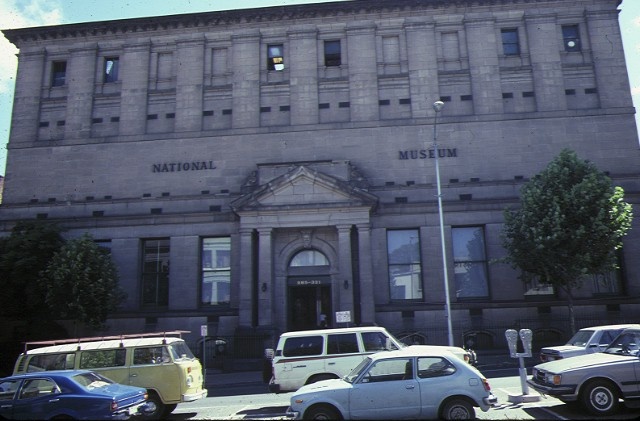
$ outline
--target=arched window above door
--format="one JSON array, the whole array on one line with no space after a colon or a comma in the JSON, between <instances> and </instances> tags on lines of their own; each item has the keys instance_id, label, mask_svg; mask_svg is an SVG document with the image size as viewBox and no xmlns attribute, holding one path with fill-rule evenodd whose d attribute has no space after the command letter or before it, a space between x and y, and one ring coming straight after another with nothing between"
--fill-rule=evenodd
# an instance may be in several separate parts
<instances>
[{"instance_id":1,"label":"arched window above door","mask_svg":"<svg viewBox=\"0 0 640 421\"><path fill-rule=\"evenodd\" d=\"M321 266L328 266L329 262L324 254L316 250L302 250L293 257L290 262L289 267L298 267Z\"/></svg>"}]
</instances>

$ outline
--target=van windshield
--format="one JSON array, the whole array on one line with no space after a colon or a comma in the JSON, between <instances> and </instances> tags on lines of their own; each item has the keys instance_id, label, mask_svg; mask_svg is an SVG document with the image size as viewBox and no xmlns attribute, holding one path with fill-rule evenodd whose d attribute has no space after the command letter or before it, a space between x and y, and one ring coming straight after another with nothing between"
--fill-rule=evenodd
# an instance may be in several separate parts
<instances>
[{"instance_id":1,"label":"van windshield","mask_svg":"<svg viewBox=\"0 0 640 421\"><path fill-rule=\"evenodd\" d=\"M170 345L169 348L174 361L186 360L190 360L195 358L193 354L185 342L176 342Z\"/></svg>"}]
</instances>

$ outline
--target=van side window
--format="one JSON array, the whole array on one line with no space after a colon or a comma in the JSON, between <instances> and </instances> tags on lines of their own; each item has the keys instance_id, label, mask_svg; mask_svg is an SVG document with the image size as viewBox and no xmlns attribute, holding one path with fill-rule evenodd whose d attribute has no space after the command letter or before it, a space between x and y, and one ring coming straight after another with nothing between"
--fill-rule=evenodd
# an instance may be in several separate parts
<instances>
[{"instance_id":1,"label":"van side window","mask_svg":"<svg viewBox=\"0 0 640 421\"><path fill-rule=\"evenodd\" d=\"M123 366L125 365L126 349L122 348L120 349L110 349L90 351L82 351L80 359L80 369L88 369Z\"/></svg>"},{"instance_id":2,"label":"van side window","mask_svg":"<svg viewBox=\"0 0 640 421\"><path fill-rule=\"evenodd\" d=\"M358 348L357 337L355 333L350 334L334 334L328 335L327 354L338 354L355 353L359 352Z\"/></svg>"},{"instance_id":3,"label":"van side window","mask_svg":"<svg viewBox=\"0 0 640 421\"><path fill-rule=\"evenodd\" d=\"M27 372L32 372L54 370L74 369L75 354L71 353L69 354L52 354L34 355L29 361L27 369Z\"/></svg>"},{"instance_id":4,"label":"van side window","mask_svg":"<svg viewBox=\"0 0 640 421\"><path fill-rule=\"evenodd\" d=\"M171 362L168 350L163 346L157 346L159 347L136 348L133 352L133 364L135 365L158 364Z\"/></svg>"},{"instance_id":5,"label":"van side window","mask_svg":"<svg viewBox=\"0 0 640 421\"><path fill-rule=\"evenodd\" d=\"M383 333L377 332L362 332L362 338L364 345L365 351L369 352L374 351L380 351L386 349L385 344L386 346L387 337Z\"/></svg>"},{"instance_id":6,"label":"van side window","mask_svg":"<svg viewBox=\"0 0 640 421\"><path fill-rule=\"evenodd\" d=\"M308 337L291 338L287 338L283 350L283 356L288 357L305 356L318 355L322 354L324 346L322 336L306 336Z\"/></svg>"}]
</instances>

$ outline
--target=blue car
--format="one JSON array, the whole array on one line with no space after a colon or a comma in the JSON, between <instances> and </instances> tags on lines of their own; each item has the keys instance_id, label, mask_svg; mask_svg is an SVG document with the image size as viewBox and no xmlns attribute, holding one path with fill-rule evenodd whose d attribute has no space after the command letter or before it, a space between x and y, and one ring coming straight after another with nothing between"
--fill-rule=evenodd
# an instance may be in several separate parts
<instances>
[{"instance_id":1,"label":"blue car","mask_svg":"<svg viewBox=\"0 0 640 421\"><path fill-rule=\"evenodd\" d=\"M20 420L47 420L57 418L71 419L110 420L128 419L133 415L143 415L146 408L147 390L142 388L119 384L95 372L83 370L66 370L62 371L33 372L0 379L0 418Z\"/></svg>"}]
</instances>

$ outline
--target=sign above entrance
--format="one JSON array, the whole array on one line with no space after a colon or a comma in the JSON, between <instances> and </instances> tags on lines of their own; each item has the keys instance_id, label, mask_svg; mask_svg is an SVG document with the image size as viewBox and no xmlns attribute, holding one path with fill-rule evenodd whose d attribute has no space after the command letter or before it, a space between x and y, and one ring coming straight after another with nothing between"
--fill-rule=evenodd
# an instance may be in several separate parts
<instances>
[{"instance_id":1,"label":"sign above entrance","mask_svg":"<svg viewBox=\"0 0 640 421\"><path fill-rule=\"evenodd\" d=\"M194 171L209 170L213 170L217 168L214 163L214 161L202 161L180 162L172 162L158 163L152 164L152 172L155 173L178 172Z\"/></svg>"},{"instance_id":2,"label":"sign above entrance","mask_svg":"<svg viewBox=\"0 0 640 421\"><path fill-rule=\"evenodd\" d=\"M340 311L335 313L336 317L336 322L339 323L350 323L351 321L351 315L350 311Z\"/></svg>"},{"instance_id":3,"label":"sign above entrance","mask_svg":"<svg viewBox=\"0 0 640 421\"><path fill-rule=\"evenodd\" d=\"M399 159L402 160L430 159L435 159L435 151L432 147L432 149L427 149L403 150L399 151ZM457 158L458 156L456 148L439 148L438 151L438 158Z\"/></svg>"},{"instance_id":4,"label":"sign above entrance","mask_svg":"<svg viewBox=\"0 0 640 421\"><path fill-rule=\"evenodd\" d=\"M331 285L331 279L312 278L307 278L303 279L288 279L288 286L310 286Z\"/></svg>"}]
</instances>

